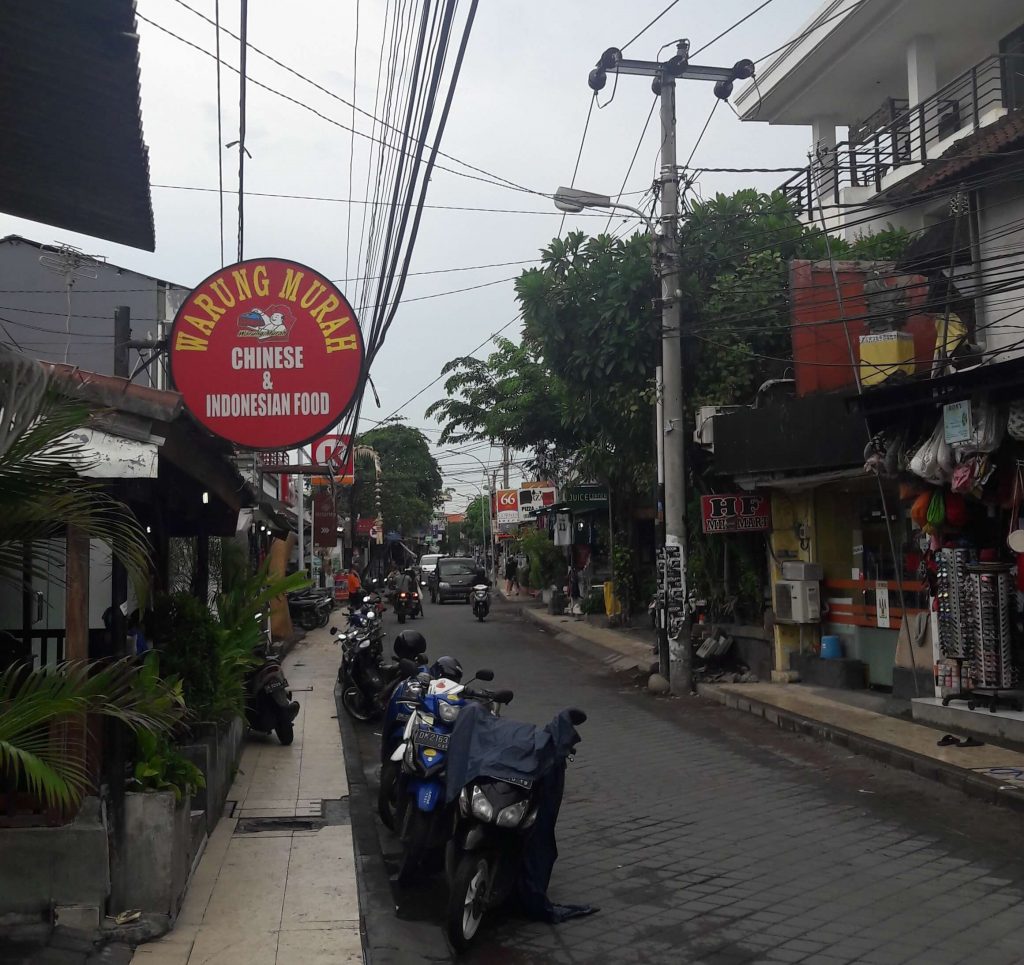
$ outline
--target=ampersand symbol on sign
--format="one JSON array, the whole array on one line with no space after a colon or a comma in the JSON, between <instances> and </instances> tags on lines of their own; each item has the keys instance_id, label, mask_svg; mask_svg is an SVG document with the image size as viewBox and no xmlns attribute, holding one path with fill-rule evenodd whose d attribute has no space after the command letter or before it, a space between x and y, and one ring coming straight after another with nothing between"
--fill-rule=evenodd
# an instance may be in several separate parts
<instances>
[{"instance_id":1,"label":"ampersand symbol on sign","mask_svg":"<svg viewBox=\"0 0 1024 965\"><path fill-rule=\"evenodd\" d=\"M273 385L270 372L266 370L263 374L263 378L262 385L263 389L268 390L273 389Z\"/></svg>"}]
</instances>

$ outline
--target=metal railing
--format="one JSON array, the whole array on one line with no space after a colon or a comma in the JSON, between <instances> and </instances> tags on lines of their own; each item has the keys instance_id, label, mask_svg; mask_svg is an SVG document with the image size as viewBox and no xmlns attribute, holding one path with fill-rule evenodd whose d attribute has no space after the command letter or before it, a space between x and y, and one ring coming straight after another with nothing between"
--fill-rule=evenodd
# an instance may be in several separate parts
<instances>
[{"instance_id":1,"label":"metal railing","mask_svg":"<svg viewBox=\"0 0 1024 965\"><path fill-rule=\"evenodd\" d=\"M869 187L878 192L883 190L885 178L892 172L906 166L924 164L939 157L949 147L948 138L968 128L976 132L989 122L987 116L994 110L1016 111L1024 108L1024 55L1004 54L987 58L920 103L896 113L894 106L902 107L906 102L890 99L868 119L850 127L852 140L838 144L835 149L819 149L817 162L790 177L779 188L801 215L812 217L816 210L815 200L820 197L823 204L840 204L842 190L851 187Z\"/></svg>"}]
</instances>

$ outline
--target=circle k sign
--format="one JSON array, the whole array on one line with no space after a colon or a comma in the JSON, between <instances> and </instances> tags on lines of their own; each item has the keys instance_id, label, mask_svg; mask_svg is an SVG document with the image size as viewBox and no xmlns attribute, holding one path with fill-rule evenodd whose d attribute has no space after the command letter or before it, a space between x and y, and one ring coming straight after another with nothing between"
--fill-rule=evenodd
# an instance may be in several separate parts
<instances>
[{"instance_id":1,"label":"circle k sign","mask_svg":"<svg viewBox=\"0 0 1024 965\"><path fill-rule=\"evenodd\" d=\"M176 315L170 335L170 363L172 379L191 415L211 432L239 446L257 449L288 449L313 440L338 423L355 396L363 363L363 342L353 309L338 288L312 268L290 261L268 258L243 261L219 270L191 292Z\"/></svg>"}]
</instances>

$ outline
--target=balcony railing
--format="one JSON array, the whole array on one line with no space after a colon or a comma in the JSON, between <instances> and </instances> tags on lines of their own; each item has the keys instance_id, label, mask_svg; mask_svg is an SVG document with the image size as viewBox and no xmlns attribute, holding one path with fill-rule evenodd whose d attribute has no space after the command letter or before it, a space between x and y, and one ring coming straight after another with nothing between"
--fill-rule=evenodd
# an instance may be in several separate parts
<instances>
[{"instance_id":1,"label":"balcony railing","mask_svg":"<svg viewBox=\"0 0 1024 965\"><path fill-rule=\"evenodd\" d=\"M950 145L947 139L966 129L978 130L1006 112L1024 109L1024 54L1003 54L987 58L919 104L906 108L906 101L888 99L882 108L865 121L851 127L851 139L820 155L819 160L783 183L779 188L803 216L813 217L819 205L840 205L842 190L852 187L872 188L876 192L882 191L887 177L893 172L911 165L922 165L941 156Z\"/></svg>"}]
</instances>

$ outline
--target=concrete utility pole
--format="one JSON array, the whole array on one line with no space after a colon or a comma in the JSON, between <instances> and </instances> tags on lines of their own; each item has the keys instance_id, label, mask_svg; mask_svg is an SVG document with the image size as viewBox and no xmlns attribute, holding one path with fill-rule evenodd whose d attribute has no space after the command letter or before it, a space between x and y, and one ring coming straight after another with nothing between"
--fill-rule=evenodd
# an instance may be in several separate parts
<instances>
[{"instance_id":1,"label":"concrete utility pole","mask_svg":"<svg viewBox=\"0 0 1024 965\"><path fill-rule=\"evenodd\" d=\"M656 267L662 282L662 355L661 394L663 427L661 441L665 494L664 603L662 641L667 633L669 678L674 693L690 693L693 689L691 658L691 623L687 589L685 433L679 274L679 173L676 156L675 80L685 79L715 82L715 96L728 100L735 80L753 77L755 66L751 60L740 60L730 69L689 64L689 40L678 41L676 54L666 62L627 60L616 47L605 51L587 80L595 94L606 86L608 72L651 77L653 92L660 97L661 141L661 231L657 239ZM572 191L572 203L602 207L626 207L600 195L597 201L579 197L587 193Z\"/></svg>"}]
</instances>

